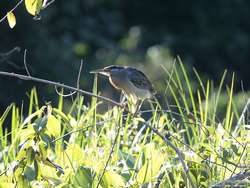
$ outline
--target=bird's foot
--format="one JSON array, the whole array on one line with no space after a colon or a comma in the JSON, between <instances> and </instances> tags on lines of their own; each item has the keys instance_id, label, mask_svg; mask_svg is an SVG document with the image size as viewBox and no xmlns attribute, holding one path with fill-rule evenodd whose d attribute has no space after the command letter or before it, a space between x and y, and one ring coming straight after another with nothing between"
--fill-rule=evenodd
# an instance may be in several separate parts
<instances>
[{"instance_id":1,"label":"bird's foot","mask_svg":"<svg viewBox=\"0 0 250 188\"><path fill-rule=\"evenodd\" d=\"M124 102L120 103L121 108L125 110L123 111L129 112L129 110L127 102Z\"/></svg>"}]
</instances>

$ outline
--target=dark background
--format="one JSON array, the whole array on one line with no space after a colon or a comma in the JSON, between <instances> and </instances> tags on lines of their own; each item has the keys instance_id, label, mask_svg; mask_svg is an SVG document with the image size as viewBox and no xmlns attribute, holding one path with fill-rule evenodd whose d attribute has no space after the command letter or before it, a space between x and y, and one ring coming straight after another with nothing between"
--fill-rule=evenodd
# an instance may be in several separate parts
<instances>
[{"instance_id":1,"label":"dark background","mask_svg":"<svg viewBox=\"0 0 250 188\"><path fill-rule=\"evenodd\" d=\"M246 91L250 86L249 65L250 47L250 0L231 0L209 1L194 0L190 1L180 0L143 0L139 1L131 0L76 0L72 1L56 0L53 4L40 13L41 19L36 21L26 12L24 4L14 11L18 22L14 29L10 29L6 21L0 23L0 53L4 53L17 46L23 50L14 53L6 59L0 58L0 70L25 74L23 63L23 51L28 48L27 59L28 68L33 76L61 82L71 85L76 85L76 81L81 58L85 61L81 79L81 89L91 90L93 77L88 72L93 69L112 64L130 65L143 69L149 76L159 91L163 86L155 82L165 75L160 65L164 66L170 70L174 58L179 55L189 71L194 65L205 78L213 79L219 81L224 70L228 69L232 72L236 72L238 82L243 80ZM54 88L49 86L0 76L0 111L4 110L11 102L21 103L29 97L25 96L35 84L42 102L57 99ZM17 3L17 1L1 0L0 9L1 17ZM113 95L109 93L111 88L105 79L100 79L103 95ZM241 90L240 83L235 88Z\"/></svg>"}]
</instances>

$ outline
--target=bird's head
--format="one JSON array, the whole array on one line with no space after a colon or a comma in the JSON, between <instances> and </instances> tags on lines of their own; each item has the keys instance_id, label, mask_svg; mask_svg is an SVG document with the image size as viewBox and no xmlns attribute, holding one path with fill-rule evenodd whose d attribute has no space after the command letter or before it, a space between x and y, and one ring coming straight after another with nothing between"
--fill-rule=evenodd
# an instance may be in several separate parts
<instances>
[{"instance_id":1,"label":"bird's head","mask_svg":"<svg viewBox=\"0 0 250 188\"><path fill-rule=\"evenodd\" d=\"M118 73L125 68L121 66L111 65L112 66L108 66L102 69L100 69L89 72L93 74L94 73L96 74L97 73L107 76L109 76L113 73Z\"/></svg>"}]
</instances>

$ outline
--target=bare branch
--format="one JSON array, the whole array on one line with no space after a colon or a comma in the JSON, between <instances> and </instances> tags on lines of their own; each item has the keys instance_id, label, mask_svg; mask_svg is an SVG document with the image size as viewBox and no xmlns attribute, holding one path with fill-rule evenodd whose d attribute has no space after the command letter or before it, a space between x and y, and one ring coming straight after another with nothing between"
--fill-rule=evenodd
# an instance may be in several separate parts
<instances>
[{"instance_id":1,"label":"bare branch","mask_svg":"<svg viewBox=\"0 0 250 188\"><path fill-rule=\"evenodd\" d=\"M238 129L239 129L242 124L243 121L245 117L245 115L250 105L250 98L249 98L245 106L239 119L236 126L234 131L232 135L236 136L237 134Z\"/></svg>"},{"instance_id":2,"label":"bare branch","mask_svg":"<svg viewBox=\"0 0 250 188\"><path fill-rule=\"evenodd\" d=\"M242 151L240 156L238 160L238 162L235 166L233 171L230 177L233 177L233 175L238 167L239 164L247 148L247 144L248 145L246 142L244 149L243 147L243 151Z\"/></svg>"},{"instance_id":3,"label":"bare branch","mask_svg":"<svg viewBox=\"0 0 250 188\"><path fill-rule=\"evenodd\" d=\"M45 9L53 3L56 1L54 0L52 0L47 3L47 1L48 0L44 1L42 8L43 9ZM14 9L16 9L21 5L24 0L20 0L10 11L7 12L12 12L16 10ZM5 16L4 16L0 19L0 23L4 21L7 17L7 13L6 12ZM35 16L34 19L36 20L40 20L41 18L39 14Z\"/></svg>"},{"instance_id":4,"label":"bare branch","mask_svg":"<svg viewBox=\"0 0 250 188\"><path fill-rule=\"evenodd\" d=\"M108 158L106 162L102 173L98 181L96 188L98 188L105 173L109 162L110 162L112 155L112 154L114 150L114 148L118 139L118 138L120 131L120 125L118 125L118 127L115 139L112 145Z\"/></svg>"},{"instance_id":5,"label":"bare branch","mask_svg":"<svg viewBox=\"0 0 250 188\"><path fill-rule=\"evenodd\" d=\"M74 95L77 91L70 92L69 94L64 94L59 92L57 88L57 86L55 86L55 90L58 95L64 97L68 97Z\"/></svg>"},{"instance_id":6,"label":"bare branch","mask_svg":"<svg viewBox=\"0 0 250 188\"><path fill-rule=\"evenodd\" d=\"M83 60L81 60L78 74L77 83L77 89L79 89L80 83L80 78L83 64Z\"/></svg>"},{"instance_id":7,"label":"bare branch","mask_svg":"<svg viewBox=\"0 0 250 188\"><path fill-rule=\"evenodd\" d=\"M4 61L5 60L11 55L15 52L17 51L18 52L22 51L21 50L21 48L16 46L17 47L15 47L9 51L4 53L0 53L0 59L1 57L0 61Z\"/></svg>"},{"instance_id":8,"label":"bare branch","mask_svg":"<svg viewBox=\"0 0 250 188\"><path fill-rule=\"evenodd\" d=\"M9 11L8 12L13 12L17 7L18 9L18 6L25 0L21 0ZM7 12L6 14L6 15L0 19L0 23L4 21L7 17Z\"/></svg>"},{"instance_id":9,"label":"bare branch","mask_svg":"<svg viewBox=\"0 0 250 188\"><path fill-rule=\"evenodd\" d=\"M28 76L32 76L31 75L27 67L26 57L27 55L27 49L25 49L24 52L24 57L23 62L24 60L24 65L26 72Z\"/></svg>"},{"instance_id":10,"label":"bare branch","mask_svg":"<svg viewBox=\"0 0 250 188\"><path fill-rule=\"evenodd\" d=\"M225 187L227 185L231 186L230 187L237 183L237 181L241 181L247 178L250 178L250 172L241 172L239 173L234 176L230 177L230 178L217 183L218 184L216 184L210 187L212 188L216 188Z\"/></svg>"},{"instance_id":11,"label":"bare branch","mask_svg":"<svg viewBox=\"0 0 250 188\"><path fill-rule=\"evenodd\" d=\"M192 180L188 167L185 162L183 158L183 155L181 151L169 140L162 134L156 129L146 122L142 122L146 125L146 127L150 128L150 130L151 130L163 140L164 140L165 143L175 151L178 157L178 158L180 161L184 170L184 173L190 184L192 188L195 188L196 187L193 181Z\"/></svg>"},{"instance_id":12,"label":"bare branch","mask_svg":"<svg viewBox=\"0 0 250 188\"><path fill-rule=\"evenodd\" d=\"M77 91L72 92L68 94L63 94L58 91L57 86L55 86L55 90L58 95L64 97L68 97L74 95ZM81 62L78 73L77 83L76 86L77 84L77 89L79 89L80 81L80 77L82 69L83 61L82 59Z\"/></svg>"},{"instance_id":13,"label":"bare branch","mask_svg":"<svg viewBox=\"0 0 250 188\"><path fill-rule=\"evenodd\" d=\"M44 79L37 78L32 76L28 76L20 74L12 73L8 72L0 71L0 75L17 78L22 80L33 81L46 84L55 86L60 87L61 87L74 91L76 91L82 94L94 97L100 100L105 101L112 104L120 107L123 108L123 106L119 103L111 99L101 96L94 94L90 92L75 88L76 87L69 86L62 83L52 81Z\"/></svg>"},{"instance_id":14,"label":"bare branch","mask_svg":"<svg viewBox=\"0 0 250 188\"><path fill-rule=\"evenodd\" d=\"M47 3L47 0L45 0L43 4L42 8L45 9L53 3L56 1L54 0L52 0Z\"/></svg>"}]
</instances>

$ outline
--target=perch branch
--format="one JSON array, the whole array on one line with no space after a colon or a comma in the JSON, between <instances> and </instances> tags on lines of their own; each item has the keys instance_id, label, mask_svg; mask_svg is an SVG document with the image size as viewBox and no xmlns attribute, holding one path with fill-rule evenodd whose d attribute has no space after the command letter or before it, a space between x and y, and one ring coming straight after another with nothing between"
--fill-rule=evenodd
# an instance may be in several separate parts
<instances>
[{"instance_id":1,"label":"perch branch","mask_svg":"<svg viewBox=\"0 0 250 188\"><path fill-rule=\"evenodd\" d=\"M44 79L37 78L32 76L28 76L20 74L12 73L8 72L0 71L0 75L17 78L23 80L32 81L42 83L59 87L61 87L74 91L78 92L82 94L94 97L100 100L105 101L114 105L116 105L122 108L124 107L119 103L113 100L106 97L101 96L94 94L90 92L75 88L76 87L69 86L62 83L52 81Z\"/></svg>"}]
</instances>

